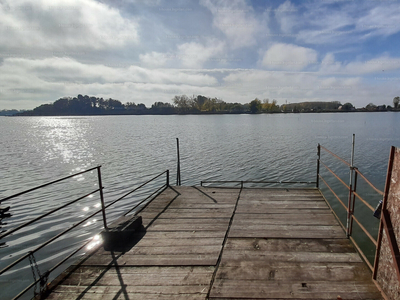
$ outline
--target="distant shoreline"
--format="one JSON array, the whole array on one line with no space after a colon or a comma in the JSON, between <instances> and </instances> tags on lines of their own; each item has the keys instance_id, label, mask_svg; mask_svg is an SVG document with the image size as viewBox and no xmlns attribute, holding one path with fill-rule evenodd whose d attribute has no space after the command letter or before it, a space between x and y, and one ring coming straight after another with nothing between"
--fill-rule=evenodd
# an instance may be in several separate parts
<instances>
[{"instance_id":1,"label":"distant shoreline","mask_svg":"<svg viewBox=\"0 0 400 300\"><path fill-rule=\"evenodd\" d=\"M60 117L99 116L159 116L182 115L261 115L284 114L313 114L336 113L361 113L363 112L368 113L391 112L400 112L400 110L393 110L382 110L380 111L376 110L372 111L366 110L342 111L341 110L323 111L292 112L260 112L256 113L246 112L204 112L172 113L166 114L146 112L147 113L113 113L91 114L26 114L4 115L0 115L0 117Z\"/></svg>"},{"instance_id":2,"label":"distant shoreline","mask_svg":"<svg viewBox=\"0 0 400 300\"><path fill-rule=\"evenodd\" d=\"M398 103L395 96L393 101L394 107L383 105L376 105L370 102L367 106L360 108L355 108L352 103L347 102L343 104L337 101L322 101L293 103L278 105L276 100L263 99L262 101L257 98L248 103L243 104L239 103L229 103L217 98L211 98L200 95L189 97L185 95L175 96L172 101L173 103L156 102L149 108L142 103L126 102L125 104L118 100L111 98L107 99L80 94L76 97L67 97L61 98L50 104L43 104L31 110L6 110L0 111L0 115L25 116L88 116L111 115L211 115L234 114L270 114L303 113L330 113L365 112L399 111Z\"/></svg>"}]
</instances>

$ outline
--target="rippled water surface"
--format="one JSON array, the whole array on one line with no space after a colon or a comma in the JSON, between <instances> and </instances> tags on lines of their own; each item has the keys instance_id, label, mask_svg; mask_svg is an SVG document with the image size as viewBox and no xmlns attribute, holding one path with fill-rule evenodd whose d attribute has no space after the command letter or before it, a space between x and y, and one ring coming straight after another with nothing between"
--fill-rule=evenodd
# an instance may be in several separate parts
<instances>
[{"instance_id":1,"label":"rippled water surface","mask_svg":"<svg viewBox=\"0 0 400 300\"><path fill-rule=\"evenodd\" d=\"M350 160L352 134L356 133L355 164L379 189L383 190L390 145L400 146L398 131L400 127L400 114L384 112L378 113L308 114L244 115L132 116L60 117L0 117L1 159L0 199L38 185L96 166L101 165L106 204L155 175L167 169L171 171L171 183L176 177L176 138L180 138L182 185L198 185L201 180L299 180L314 181L316 176L316 151L318 142L348 161ZM57 214L48 217L1 241L6 243L0 250L0 269L4 267L31 249L95 211L100 206L98 193L90 196ZM96 170L51 187L4 202L1 206L10 205L12 217L3 221L2 230L13 228L59 205L98 188ZM42 270L46 270L56 261L101 230L102 223L100 215L81 225L79 230L72 232L61 240L38 252L35 258ZM29 263L26 259L0 278L1 299L9 299L33 280ZM349 175L345 165L323 153L322 157L347 183ZM116 207L109 215L110 219L115 218L144 196L139 193ZM378 224L363 207L358 212L368 228L374 230ZM322 173L345 200L346 192L338 181L329 177L326 171ZM366 188L363 194L374 207L380 197ZM329 190L322 185L322 190L331 201ZM332 200L332 205L340 210L337 203ZM162 184L164 177L153 185Z\"/></svg>"}]
</instances>

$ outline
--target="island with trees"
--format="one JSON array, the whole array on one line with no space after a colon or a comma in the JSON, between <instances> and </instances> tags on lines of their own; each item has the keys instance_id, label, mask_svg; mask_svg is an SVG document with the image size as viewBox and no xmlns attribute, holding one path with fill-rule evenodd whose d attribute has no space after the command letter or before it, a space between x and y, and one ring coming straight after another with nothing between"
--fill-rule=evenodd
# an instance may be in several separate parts
<instances>
[{"instance_id":1,"label":"island with trees","mask_svg":"<svg viewBox=\"0 0 400 300\"><path fill-rule=\"evenodd\" d=\"M13 110L9 111L8 115L24 116L55 116L78 115L160 115L183 114L248 114L271 113L310 113L333 112L357 112L362 111L366 112L381 111L399 111L400 96L393 99L393 106L377 105L371 103L364 107L360 108L355 108L349 101L343 104L337 101L325 102L311 102L289 103L278 105L275 99L271 100L267 99L261 100L256 98L248 103L230 103L218 98L212 98L200 95L189 97L185 95L177 95L172 99L172 103L164 102L155 102L149 109L142 103L127 102L124 104L120 101L112 98L106 99L85 95L79 95L76 97L63 97L50 104L44 104L37 107L32 110L22 111Z\"/></svg>"}]
</instances>

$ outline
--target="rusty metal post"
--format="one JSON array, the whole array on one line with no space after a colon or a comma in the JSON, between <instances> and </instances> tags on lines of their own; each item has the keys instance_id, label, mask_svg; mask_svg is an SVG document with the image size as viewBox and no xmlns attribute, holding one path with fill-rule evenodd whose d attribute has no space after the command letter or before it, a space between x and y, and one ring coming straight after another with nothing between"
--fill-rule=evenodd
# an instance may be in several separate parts
<instances>
[{"instance_id":1,"label":"rusty metal post","mask_svg":"<svg viewBox=\"0 0 400 300\"><path fill-rule=\"evenodd\" d=\"M179 144L179 140L180 139L176 138L177 142L177 172L176 185L179 186L181 185L181 181L180 166L180 159Z\"/></svg>"},{"instance_id":2,"label":"rusty metal post","mask_svg":"<svg viewBox=\"0 0 400 300\"><path fill-rule=\"evenodd\" d=\"M387 173L384 192L382 207L382 211L387 209L387 201L389 193L390 186L393 168L393 165L395 153L395 146L391 146L389 158L388 168ZM382 243L382 237L384 228L384 224L383 219L381 214L380 224L379 227L377 245L375 256L374 266L373 273L373 279L375 280L377 279L377 275L380 255Z\"/></svg>"},{"instance_id":3,"label":"rusty metal post","mask_svg":"<svg viewBox=\"0 0 400 300\"><path fill-rule=\"evenodd\" d=\"M354 156L355 138L355 134L353 134L352 139L352 150L351 155L350 170L349 189L348 205L347 210L347 216L346 231L347 237L351 237L351 230L350 225L353 213L351 207L352 207L353 189L353 184L354 164Z\"/></svg>"},{"instance_id":4,"label":"rusty metal post","mask_svg":"<svg viewBox=\"0 0 400 300\"><path fill-rule=\"evenodd\" d=\"M103 191L102 181L101 176L101 172L100 170L101 166L97 166L98 178L99 190L100 194L100 198L101 202L102 210L103 219L104 229L108 229L107 224L105 210L104 198Z\"/></svg>"},{"instance_id":5,"label":"rusty metal post","mask_svg":"<svg viewBox=\"0 0 400 300\"><path fill-rule=\"evenodd\" d=\"M318 154L317 163L317 169L316 188L319 188L319 180L320 164L320 147L321 147L319 143L318 142L317 151L317 156Z\"/></svg>"}]
</instances>

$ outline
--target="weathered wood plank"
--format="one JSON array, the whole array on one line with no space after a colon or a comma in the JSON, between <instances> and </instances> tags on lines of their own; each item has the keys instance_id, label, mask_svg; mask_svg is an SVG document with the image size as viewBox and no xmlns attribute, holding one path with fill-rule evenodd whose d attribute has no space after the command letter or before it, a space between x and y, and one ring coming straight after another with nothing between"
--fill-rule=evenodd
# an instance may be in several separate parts
<instances>
[{"instance_id":1,"label":"weathered wood plank","mask_svg":"<svg viewBox=\"0 0 400 300\"><path fill-rule=\"evenodd\" d=\"M229 218L223 218L203 219L199 218L193 219L181 218L178 218L174 219L158 219L152 224L155 225L159 225L172 224L170 223L177 224L203 224L208 223L206 224L221 225L228 225L230 220Z\"/></svg>"},{"instance_id":2,"label":"weathered wood plank","mask_svg":"<svg viewBox=\"0 0 400 300\"><path fill-rule=\"evenodd\" d=\"M173 255L174 254L166 255L123 255L116 260L118 265L126 267L131 266L211 266L216 265L217 259L218 261L218 256L214 255L203 254L193 253L195 254ZM115 261L112 257L104 255L99 256L95 256L91 257L84 261L81 265L86 266L107 266L115 264Z\"/></svg>"},{"instance_id":3,"label":"weathered wood plank","mask_svg":"<svg viewBox=\"0 0 400 300\"><path fill-rule=\"evenodd\" d=\"M348 239L342 238L344 239L268 239L246 238L229 238L225 246L224 251L237 250L252 250L274 252L320 252L349 253L355 253L355 250Z\"/></svg>"},{"instance_id":4,"label":"weathered wood plank","mask_svg":"<svg viewBox=\"0 0 400 300\"><path fill-rule=\"evenodd\" d=\"M181 203L173 201L169 208L197 209L197 208L201 209L218 208L230 208L233 212L234 206L235 205L230 204L222 203L224 204L212 203Z\"/></svg>"},{"instance_id":5,"label":"weathered wood plank","mask_svg":"<svg viewBox=\"0 0 400 300\"><path fill-rule=\"evenodd\" d=\"M238 226L232 227L229 233L229 237L234 238L234 237L239 238L243 237L254 238L332 238L343 238L344 234L343 230L338 226L328 226L298 225L300 226L292 225L255 225L244 228Z\"/></svg>"},{"instance_id":6,"label":"weathered wood plank","mask_svg":"<svg viewBox=\"0 0 400 300\"><path fill-rule=\"evenodd\" d=\"M382 297L374 285L366 283L351 282L341 281L337 282L333 281L314 281L310 283L298 281L290 282L272 281L259 281L237 280L232 281L224 280L216 280L211 292L210 299L232 298L241 299L255 299L259 298L266 299L336 299L340 295L344 299L382 299Z\"/></svg>"},{"instance_id":7,"label":"weathered wood plank","mask_svg":"<svg viewBox=\"0 0 400 300\"><path fill-rule=\"evenodd\" d=\"M157 218L159 219L165 219L186 218L190 219L203 218L230 218L232 213L230 208L229 211L217 209L197 209L195 210L181 209L176 212L177 210L168 209ZM139 214L144 218L152 219L158 214L154 212L147 212Z\"/></svg>"},{"instance_id":8,"label":"weathered wood plank","mask_svg":"<svg viewBox=\"0 0 400 300\"><path fill-rule=\"evenodd\" d=\"M88 268L82 269L80 268L74 273L63 280L62 285L83 286L89 286L93 285L100 286L117 286L123 283L129 284L129 286L168 286L201 285L209 285L214 268L208 268L204 269L203 267L186 268L186 272L177 272L173 269L164 270L163 272L149 272L145 273L140 270L141 268L133 268L135 269L139 269L137 273L131 271L128 273L122 270L128 268L120 266L118 269L114 267L108 268ZM200 272L197 272L197 268L201 268Z\"/></svg>"},{"instance_id":9,"label":"weathered wood plank","mask_svg":"<svg viewBox=\"0 0 400 300\"><path fill-rule=\"evenodd\" d=\"M298 210L300 214L305 214L306 210L308 212L312 210L321 211L321 210L330 211L329 207L325 205L325 207L321 205L320 207L304 207L300 205L292 205L289 207L284 205L280 206L260 205L250 205L246 206L242 205L237 207L236 213L239 214L243 213L250 214L264 214L281 213L285 213L295 210L293 209Z\"/></svg>"},{"instance_id":10,"label":"weathered wood plank","mask_svg":"<svg viewBox=\"0 0 400 300\"><path fill-rule=\"evenodd\" d=\"M236 210L235 215L238 216L243 214L252 216L252 218L269 218L263 215L280 214L294 214L296 213L300 215L306 216L314 213L326 215L332 215L332 213L328 207L324 208L306 208L308 209L300 208L275 208L245 207L241 206Z\"/></svg>"},{"instance_id":11,"label":"weathered wood plank","mask_svg":"<svg viewBox=\"0 0 400 300\"><path fill-rule=\"evenodd\" d=\"M221 262L226 266L236 266L244 261L257 262L263 266L268 265L270 261L289 261L295 263L305 262L326 263L340 263L363 262L357 253L339 253L317 252L266 252L268 251L259 252L254 250L252 251L224 251Z\"/></svg>"},{"instance_id":12,"label":"weathered wood plank","mask_svg":"<svg viewBox=\"0 0 400 300\"><path fill-rule=\"evenodd\" d=\"M305 201L287 200L272 200L268 201L256 200L250 200L246 201L240 202L238 206L249 206L272 207L270 208L277 207L281 207L294 208L298 207L305 208L323 208L327 207L327 204L323 201L319 201L313 200L308 201L304 200Z\"/></svg>"},{"instance_id":13,"label":"weathered wood plank","mask_svg":"<svg viewBox=\"0 0 400 300\"><path fill-rule=\"evenodd\" d=\"M228 224L206 224L202 223L204 224L166 224L152 225L146 229L148 230L146 231L171 231L173 232L180 231L226 231L228 227Z\"/></svg>"},{"instance_id":14,"label":"weathered wood plank","mask_svg":"<svg viewBox=\"0 0 400 300\"><path fill-rule=\"evenodd\" d=\"M202 245L200 246L217 245L222 245L223 241L223 237L217 238L203 238L200 237L196 238L173 238L175 239L167 238L148 238L140 240L134 247L153 247L160 246L164 247L177 246L195 246Z\"/></svg>"},{"instance_id":15,"label":"weathered wood plank","mask_svg":"<svg viewBox=\"0 0 400 300\"><path fill-rule=\"evenodd\" d=\"M186 246L152 246L148 247L138 246L133 247L132 249L125 253L125 255L167 255L171 254L175 255L188 254L201 254L218 255L221 249L222 245L209 245L205 246L200 244L193 246L184 245Z\"/></svg>"},{"instance_id":16,"label":"weathered wood plank","mask_svg":"<svg viewBox=\"0 0 400 300\"><path fill-rule=\"evenodd\" d=\"M134 300L144 300L142 299L151 300L182 300L191 299L196 300L201 299L205 299L206 295L200 294L180 294L178 290L174 294L172 290L170 294L158 294L142 293L126 292L125 288L120 288L120 290L114 293L100 293L94 292L90 293L90 291L84 294L80 293L72 293L74 292L64 293L54 292L47 297L47 299L58 300L74 300L78 299L91 300L127 300L125 299Z\"/></svg>"},{"instance_id":17,"label":"weathered wood plank","mask_svg":"<svg viewBox=\"0 0 400 300\"><path fill-rule=\"evenodd\" d=\"M202 238L222 238L224 237L226 232L224 231L181 231L177 232L165 231L147 231L142 238L141 234L135 235L139 238L154 239L166 238L171 239L186 239L191 238L195 239Z\"/></svg>"},{"instance_id":18,"label":"weathered wood plank","mask_svg":"<svg viewBox=\"0 0 400 300\"><path fill-rule=\"evenodd\" d=\"M337 222L333 215L320 215L313 213L315 214L310 215L305 218L304 216L297 214L269 214L268 216L264 216L264 218L252 218L252 214L241 214L235 215L233 222L233 226L238 226L243 228L254 225L260 226L271 225L313 225L317 226L320 225L324 226L331 225L336 225L337 227Z\"/></svg>"},{"instance_id":19,"label":"weathered wood plank","mask_svg":"<svg viewBox=\"0 0 400 300\"><path fill-rule=\"evenodd\" d=\"M209 283L209 282L204 284L186 285L168 285L170 286L162 285L163 286L147 284L143 285L137 285L127 284L123 289L129 294L142 294L142 297L153 295L162 295L171 296L179 294L193 294L206 295L208 291ZM91 286L61 285L55 290L59 293L73 293L80 294L84 293L91 294L116 294L121 290L121 286Z\"/></svg>"},{"instance_id":20,"label":"weathered wood plank","mask_svg":"<svg viewBox=\"0 0 400 300\"><path fill-rule=\"evenodd\" d=\"M280 262L278 263L272 262L268 265L264 265L260 266L257 262L253 263L242 263L240 267L236 266L232 267L221 267L218 271L216 277L218 279L233 280L272 280L285 282L286 281L302 281L306 282L317 281L342 281L369 282L371 279L371 275L363 262L355 263L308 263L294 264L291 262Z\"/></svg>"}]
</instances>

